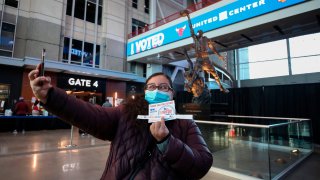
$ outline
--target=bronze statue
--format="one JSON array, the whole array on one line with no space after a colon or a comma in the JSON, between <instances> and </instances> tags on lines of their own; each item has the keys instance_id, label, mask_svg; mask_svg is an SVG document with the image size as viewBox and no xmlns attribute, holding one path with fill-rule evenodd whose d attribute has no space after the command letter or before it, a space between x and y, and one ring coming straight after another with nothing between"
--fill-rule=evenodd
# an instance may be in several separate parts
<instances>
[{"instance_id":1,"label":"bronze statue","mask_svg":"<svg viewBox=\"0 0 320 180\"><path fill-rule=\"evenodd\" d=\"M212 61L209 58L208 48L212 50L218 57L221 60L225 63L225 59L218 52L215 47L215 43L213 42L205 36L203 36L203 31L199 30L196 35L194 32L188 10L184 10L180 12L180 15L184 17L187 16L190 30L194 43L195 54L196 58L195 64L191 61L186 49L184 49L184 53L186 57L189 64L189 68L184 75L186 80L185 84L185 88L186 88L188 92L192 92L195 98L200 98L204 100L207 99L209 94L205 95L204 93L210 93L204 81L204 79L201 75L202 71L205 71L211 74L214 78L216 82L219 86L220 90L226 93L229 92L221 83L220 79L215 69L216 64ZM193 101L203 102L201 100L197 99Z\"/></svg>"}]
</instances>

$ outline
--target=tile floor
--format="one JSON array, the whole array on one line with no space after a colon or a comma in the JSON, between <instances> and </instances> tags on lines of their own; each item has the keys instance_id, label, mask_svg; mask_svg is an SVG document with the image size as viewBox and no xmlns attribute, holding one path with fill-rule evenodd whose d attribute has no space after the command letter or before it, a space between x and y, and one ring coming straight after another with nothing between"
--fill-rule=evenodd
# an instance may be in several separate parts
<instances>
[{"instance_id":1,"label":"tile floor","mask_svg":"<svg viewBox=\"0 0 320 180\"><path fill-rule=\"evenodd\" d=\"M73 131L73 141L70 143L70 130L66 129L60 130L28 131L24 134L19 133L15 135L10 132L0 133L0 179L8 179L12 180L29 179L36 180L40 179L53 180L59 179L60 180L77 179L81 180L94 179L99 179L103 172L108 155L110 146L110 142L97 139L89 135L83 136L79 135L77 127ZM225 163L225 158L232 158L232 154L245 159L234 159L241 162L242 165L251 165L251 167L260 166L258 161L254 161L246 162L246 156L251 156L263 162L264 156L254 156L243 148L241 151L241 147L247 147L242 143L238 144L234 143L234 147L224 150L220 150L214 153L214 163L222 165ZM320 176L316 169L320 167L320 156L318 150L317 153L312 155L285 178L288 180L294 180L298 177L307 177L306 179L313 179ZM213 179L220 180L225 180L248 179L248 177L243 177L235 175L230 175L226 176L224 172L214 167L213 167L202 180L209 180ZM252 149L252 151L266 152L265 148L259 147ZM234 170L234 165L230 164L225 164L226 169L230 167L230 170ZM77 145L72 148L66 148L69 144ZM268 168L261 166L259 169ZM254 147L254 144L249 145ZM232 151L235 150L236 154Z\"/></svg>"},{"instance_id":2,"label":"tile floor","mask_svg":"<svg viewBox=\"0 0 320 180\"><path fill-rule=\"evenodd\" d=\"M57 180L80 179L78 180L96 179L100 178L104 169L107 158L109 152L110 142L97 139L89 135L83 136L79 135L77 129L74 129L72 145L77 145L71 149L64 146L70 145L70 130L66 130L28 131L24 134L19 133L15 135L9 132L5 133L0 133L0 178L13 180L28 179L36 180L40 179L53 180ZM211 171L202 179L207 180L213 179L222 180L236 180L234 178Z\"/></svg>"}]
</instances>

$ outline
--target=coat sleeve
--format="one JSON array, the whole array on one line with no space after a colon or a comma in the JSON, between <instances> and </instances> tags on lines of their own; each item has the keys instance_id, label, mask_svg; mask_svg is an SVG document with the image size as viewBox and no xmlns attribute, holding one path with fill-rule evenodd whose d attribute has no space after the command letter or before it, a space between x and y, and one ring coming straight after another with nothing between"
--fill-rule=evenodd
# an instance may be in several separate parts
<instances>
[{"instance_id":1,"label":"coat sleeve","mask_svg":"<svg viewBox=\"0 0 320 180\"><path fill-rule=\"evenodd\" d=\"M64 90L54 87L49 90L47 103L43 104L44 108L61 119L75 126L96 137L100 139L107 140L112 140L115 135L118 124L120 117L122 107L110 108L106 108L86 102L75 97L66 94Z\"/></svg>"},{"instance_id":2,"label":"coat sleeve","mask_svg":"<svg viewBox=\"0 0 320 180\"><path fill-rule=\"evenodd\" d=\"M183 128L187 128L186 138L185 142L171 135L168 142L167 149L164 154L164 160L166 160L170 167L174 169L178 173L186 177L193 179L199 179L203 177L209 170L213 162L213 158L211 153L206 144L198 127L194 121L189 121L187 127L181 127Z\"/></svg>"}]
</instances>

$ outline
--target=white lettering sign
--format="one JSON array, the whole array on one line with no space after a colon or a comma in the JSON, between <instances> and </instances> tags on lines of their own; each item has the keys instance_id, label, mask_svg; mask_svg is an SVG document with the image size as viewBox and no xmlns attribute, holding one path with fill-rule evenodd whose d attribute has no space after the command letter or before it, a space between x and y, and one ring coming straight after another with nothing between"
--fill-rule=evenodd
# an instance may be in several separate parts
<instances>
[{"instance_id":1,"label":"white lettering sign","mask_svg":"<svg viewBox=\"0 0 320 180\"><path fill-rule=\"evenodd\" d=\"M159 33L157 34L144 39L138 41L133 44L131 44L131 55L134 54L134 45L135 47L135 52L137 53L142 52L146 50L148 50L152 48L155 48L162 45L165 37L163 33Z\"/></svg>"},{"instance_id":2,"label":"white lettering sign","mask_svg":"<svg viewBox=\"0 0 320 180\"><path fill-rule=\"evenodd\" d=\"M79 56L81 57L83 53L84 58L85 57L89 56L88 55L88 53L86 52L82 52L81 50L75 49L72 48L71 50L71 54L78 56Z\"/></svg>"},{"instance_id":3,"label":"white lettering sign","mask_svg":"<svg viewBox=\"0 0 320 180\"><path fill-rule=\"evenodd\" d=\"M216 16L213 16L207 19L205 19L201 21L195 22L192 26L193 28L197 28L203 26L209 25L210 23L222 21L226 20L232 16L234 16L254 9L260 7L264 5L266 5L265 0L258 0L260 1L256 1L237 8L226 11L219 12Z\"/></svg>"},{"instance_id":4,"label":"white lettering sign","mask_svg":"<svg viewBox=\"0 0 320 180\"><path fill-rule=\"evenodd\" d=\"M91 80L85 79L81 79L69 78L68 83L69 85L74 86L88 87L92 87L93 86L97 88L98 86L98 81L96 81L92 84L91 85Z\"/></svg>"}]
</instances>

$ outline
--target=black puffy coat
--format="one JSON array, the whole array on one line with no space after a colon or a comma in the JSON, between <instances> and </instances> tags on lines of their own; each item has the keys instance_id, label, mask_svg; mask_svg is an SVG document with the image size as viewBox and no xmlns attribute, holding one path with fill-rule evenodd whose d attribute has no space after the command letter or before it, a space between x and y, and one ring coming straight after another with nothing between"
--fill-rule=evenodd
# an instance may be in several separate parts
<instances>
[{"instance_id":1,"label":"black puffy coat","mask_svg":"<svg viewBox=\"0 0 320 180\"><path fill-rule=\"evenodd\" d=\"M82 101L66 94L63 90L56 88L51 88L48 95L48 100L44 107L49 111L66 121L78 127L100 139L112 141L111 148L104 172L101 179L129 179L136 169L135 179L147 180L154 179L199 179L205 175L211 167L213 159L211 154L203 138L199 129L194 121L181 119L177 120L167 121L166 124L170 132L169 140L166 151L163 153L157 148L156 143L149 130L149 124L141 120L136 119L136 114L147 114L147 103L144 99L139 98L124 105L114 108L105 108ZM137 170L140 164L142 169Z\"/></svg>"}]
</instances>

